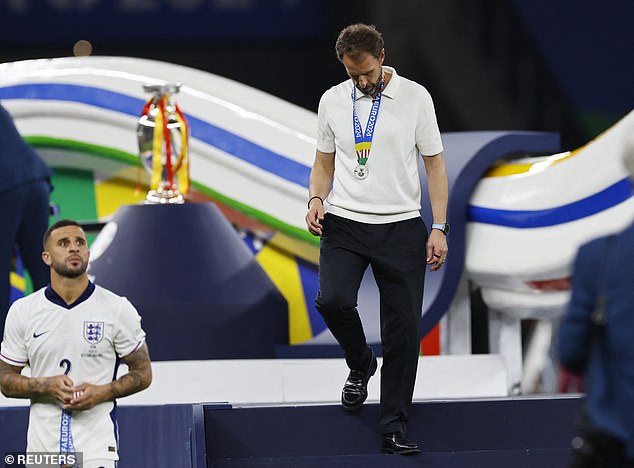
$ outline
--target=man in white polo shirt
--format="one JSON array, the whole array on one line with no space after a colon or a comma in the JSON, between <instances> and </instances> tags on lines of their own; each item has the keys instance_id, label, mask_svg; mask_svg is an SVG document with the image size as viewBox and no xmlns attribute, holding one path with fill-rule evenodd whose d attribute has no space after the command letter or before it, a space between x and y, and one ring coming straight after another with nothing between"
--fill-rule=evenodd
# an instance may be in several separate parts
<instances>
[{"instance_id":1,"label":"man in white polo shirt","mask_svg":"<svg viewBox=\"0 0 634 468\"><path fill-rule=\"evenodd\" d=\"M118 439L115 413L116 399L142 390L150 385L152 376L150 359L138 313L128 300L90 282L86 272L89 254L85 233L75 221L61 219L45 232L43 260L50 268L50 285L13 303L8 313L0 353L0 388L6 397L30 398L31 402L27 440L27 453L42 452L57 454L69 461L76 452L83 457L82 468L114 468L118 459ZM129 372L114 381L119 359L128 365ZM29 365L31 377L21 375L22 368Z\"/></svg>"},{"instance_id":2,"label":"man in white polo shirt","mask_svg":"<svg viewBox=\"0 0 634 468\"><path fill-rule=\"evenodd\" d=\"M315 303L329 328L344 350L350 372L342 392L342 406L350 412L359 409L367 397L367 382L377 369L376 357L367 343L357 309L357 294L365 270L370 264L379 289L383 359L381 379L380 425L384 436L382 450L388 453L408 454L419 452L418 446L406 438L408 412L411 405L418 361L423 290L426 263L432 272L443 266L448 250L446 239L449 229L446 218L448 187L441 140L431 96L423 86L398 75L395 69L383 65L385 54L381 35L374 26L356 24L344 28L337 40L335 49L350 78L326 91L321 98L318 111L317 150L310 177L307 226L311 233L320 237L319 292ZM430 235L420 215L419 155L421 154L427 176L433 218Z\"/></svg>"}]
</instances>

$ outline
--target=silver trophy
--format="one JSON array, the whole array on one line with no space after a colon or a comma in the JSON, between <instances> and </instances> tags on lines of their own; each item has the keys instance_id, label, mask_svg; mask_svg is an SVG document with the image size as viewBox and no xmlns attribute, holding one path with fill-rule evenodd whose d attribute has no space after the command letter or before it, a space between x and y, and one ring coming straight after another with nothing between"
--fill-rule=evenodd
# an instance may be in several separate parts
<instances>
[{"instance_id":1,"label":"silver trophy","mask_svg":"<svg viewBox=\"0 0 634 468\"><path fill-rule=\"evenodd\" d=\"M150 190L147 194L145 204L177 204L185 202L184 196L189 190L188 138L189 130L186 119L178 107L175 97L181 87L180 82L161 85L143 85L144 91L153 95L146 104L138 121L137 136L140 158L143 166L151 175Z\"/></svg>"}]
</instances>

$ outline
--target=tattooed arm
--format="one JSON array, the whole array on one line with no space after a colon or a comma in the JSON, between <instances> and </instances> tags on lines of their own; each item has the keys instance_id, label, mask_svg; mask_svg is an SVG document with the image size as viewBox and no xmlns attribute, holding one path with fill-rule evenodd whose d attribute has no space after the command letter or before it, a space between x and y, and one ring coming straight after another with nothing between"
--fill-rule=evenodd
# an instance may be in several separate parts
<instances>
[{"instance_id":1,"label":"tattooed arm","mask_svg":"<svg viewBox=\"0 0 634 468\"><path fill-rule=\"evenodd\" d=\"M21 375L22 366L13 366L5 362L0 360L0 388L4 396L14 398L31 398L43 396L50 396L63 403L67 403L71 401L73 382L67 375L59 375L48 377L44 377L34 378Z\"/></svg>"},{"instance_id":2,"label":"tattooed arm","mask_svg":"<svg viewBox=\"0 0 634 468\"><path fill-rule=\"evenodd\" d=\"M112 398L118 398L130 395L140 391L146 388L151 384L152 376L151 364L147 344L144 343L138 350L123 358L122 361L128 365L129 372L110 384L112 393Z\"/></svg>"},{"instance_id":3,"label":"tattooed arm","mask_svg":"<svg viewBox=\"0 0 634 468\"><path fill-rule=\"evenodd\" d=\"M73 399L64 408L70 410L85 410L105 401L110 401L136 393L148 387L152 380L152 376L151 363L147 344L144 343L138 350L121 359L128 365L128 373L113 382L103 385L93 385L88 383L84 383L73 388Z\"/></svg>"}]
</instances>

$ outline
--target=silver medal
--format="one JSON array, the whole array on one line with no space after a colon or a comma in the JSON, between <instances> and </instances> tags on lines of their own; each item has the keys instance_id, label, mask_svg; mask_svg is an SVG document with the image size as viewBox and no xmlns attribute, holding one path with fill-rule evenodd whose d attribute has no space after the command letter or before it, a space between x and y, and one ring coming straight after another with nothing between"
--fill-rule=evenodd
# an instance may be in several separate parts
<instances>
[{"instance_id":1,"label":"silver medal","mask_svg":"<svg viewBox=\"0 0 634 468\"><path fill-rule=\"evenodd\" d=\"M359 179L365 179L368 175L368 168L364 165L360 164L355 167L354 172L355 177Z\"/></svg>"}]
</instances>

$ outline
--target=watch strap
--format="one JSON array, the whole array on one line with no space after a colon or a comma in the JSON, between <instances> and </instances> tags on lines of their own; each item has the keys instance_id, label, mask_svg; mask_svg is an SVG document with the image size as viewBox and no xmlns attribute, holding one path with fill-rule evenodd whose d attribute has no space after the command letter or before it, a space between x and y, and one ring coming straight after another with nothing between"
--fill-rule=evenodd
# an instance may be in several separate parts
<instances>
[{"instance_id":1,"label":"watch strap","mask_svg":"<svg viewBox=\"0 0 634 468\"><path fill-rule=\"evenodd\" d=\"M433 223L431 227L433 229L437 229L441 231L446 235L449 233L449 224L447 223Z\"/></svg>"}]
</instances>

